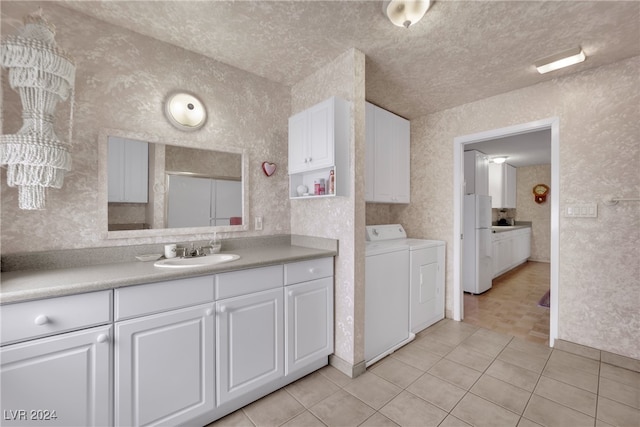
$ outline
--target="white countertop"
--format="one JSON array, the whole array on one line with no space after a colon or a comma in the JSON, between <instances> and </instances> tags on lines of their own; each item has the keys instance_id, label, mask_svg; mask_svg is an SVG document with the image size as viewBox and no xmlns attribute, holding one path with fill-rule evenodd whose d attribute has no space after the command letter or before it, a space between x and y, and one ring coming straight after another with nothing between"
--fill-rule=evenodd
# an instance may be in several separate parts
<instances>
[{"instance_id":1,"label":"white countertop","mask_svg":"<svg viewBox=\"0 0 640 427\"><path fill-rule=\"evenodd\" d=\"M40 270L30 270L3 272L0 285L0 304L68 295L181 278L206 275L221 272L237 270L338 255L337 251L284 244L274 246L236 249L228 252L240 255L238 260L211 266L176 269L154 267L153 262L127 262L80 267Z\"/></svg>"},{"instance_id":2,"label":"white countertop","mask_svg":"<svg viewBox=\"0 0 640 427\"><path fill-rule=\"evenodd\" d=\"M531 228L531 226L529 225L517 225L513 226L492 226L492 232L494 233L498 233L520 229L527 228Z\"/></svg>"}]
</instances>

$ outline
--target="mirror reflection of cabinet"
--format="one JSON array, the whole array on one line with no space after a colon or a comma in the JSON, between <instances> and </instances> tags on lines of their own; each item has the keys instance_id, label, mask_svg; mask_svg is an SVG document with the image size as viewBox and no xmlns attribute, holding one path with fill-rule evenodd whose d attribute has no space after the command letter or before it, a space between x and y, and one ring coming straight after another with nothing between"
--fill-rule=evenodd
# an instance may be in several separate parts
<instances>
[{"instance_id":1,"label":"mirror reflection of cabinet","mask_svg":"<svg viewBox=\"0 0 640 427\"><path fill-rule=\"evenodd\" d=\"M240 181L180 175L168 175L168 197L167 226L171 228L184 227L217 226L240 225L242 214L242 185Z\"/></svg>"},{"instance_id":2,"label":"mirror reflection of cabinet","mask_svg":"<svg viewBox=\"0 0 640 427\"><path fill-rule=\"evenodd\" d=\"M131 203L147 203L148 199L148 165L149 161L148 150L148 142L138 141L115 137L109 137L108 144L108 202Z\"/></svg>"}]
</instances>

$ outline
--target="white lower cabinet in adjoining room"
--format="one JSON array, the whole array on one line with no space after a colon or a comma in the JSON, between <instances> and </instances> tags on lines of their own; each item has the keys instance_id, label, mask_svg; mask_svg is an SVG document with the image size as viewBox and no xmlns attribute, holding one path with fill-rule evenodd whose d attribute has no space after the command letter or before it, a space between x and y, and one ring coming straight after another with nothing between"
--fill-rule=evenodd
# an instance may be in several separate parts
<instances>
[{"instance_id":1,"label":"white lower cabinet in adjoining room","mask_svg":"<svg viewBox=\"0 0 640 427\"><path fill-rule=\"evenodd\" d=\"M222 300L216 302L218 320L216 337L217 341L217 404L222 405L270 383L284 376L283 339L283 302L282 287L275 289Z\"/></svg>"},{"instance_id":2,"label":"white lower cabinet in adjoining room","mask_svg":"<svg viewBox=\"0 0 640 427\"><path fill-rule=\"evenodd\" d=\"M0 351L1 366L0 370L2 426L32 426L36 425L57 426L107 426L111 424L111 326L100 326L77 332L72 332L3 347Z\"/></svg>"},{"instance_id":3,"label":"white lower cabinet in adjoining room","mask_svg":"<svg viewBox=\"0 0 640 427\"><path fill-rule=\"evenodd\" d=\"M213 410L215 406L214 391L214 319L214 304L211 303L167 312L116 323L115 390L115 425L123 426L180 425Z\"/></svg>"}]
</instances>

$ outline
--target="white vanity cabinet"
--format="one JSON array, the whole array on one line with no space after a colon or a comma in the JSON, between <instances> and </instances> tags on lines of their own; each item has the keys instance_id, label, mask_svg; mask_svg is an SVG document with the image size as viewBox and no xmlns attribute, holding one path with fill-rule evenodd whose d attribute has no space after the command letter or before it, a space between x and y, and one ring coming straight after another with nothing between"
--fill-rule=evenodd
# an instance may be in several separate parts
<instances>
[{"instance_id":1,"label":"white vanity cabinet","mask_svg":"<svg viewBox=\"0 0 640 427\"><path fill-rule=\"evenodd\" d=\"M42 425L47 426L106 426L111 424L112 398L112 361L111 290L5 305L0 310L3 346L0 350L0 404L3 414L2 426ZM44 335L49 335L43 338L32 339ZM15 344L4 345L10 341Z\"/></svg>"},{"instance_id":2,"label":"white vanity cabinet","mask_svg":"<svg viewBox=\"0 0 640 427\"><path fill-rule=\"evenodd\" d=\"M108 142L108 202L133 203L147 203L148 199L148 165L149 161L148 152L148 143L139 141L113 137L109 137Z\"/></svg>"},{"instance_id":3,"label":"white vanity cabinet","mask_svg":"<svg viewBox=\"0 0 640 427\"><path fill-rule=\"evenodd\" d=\"M215 381L214 356L215 312L213 275L115 289L115 426L177 425L185 424L197 417L212 412L215 407L214 385Z\"/></svg>"},{"instance_id":4,"label":"white vanity cabinet","mask_svg":"<svg viewBox=\"0 0 640 427\"><path fill-rule=\"evenodd\" d=\"M337 97L332 97L289 118L288 149L288 171L290 179L290 198L307 197L314 197L314 181L325 180L325 196L347 195L349 179L349 149L350 141L349 115L350 103ZM330 194L328 182L332 169L334 173L334 193ZM304 196L297 194L297 188L302 185L308 188L309 195Z\"/></svg>"},{"instance_id":5,"label":"white vanity cabinet","mask_svg":"<svg viewBox=\"0 0 640 427\"><path fill-rule=\"evenodd\" d=\"M465 189L465 194L489 195L489 161L488 156L481 152L476 150L464 151L464 167Z\"/></svg>"},{"instance_id":6,"label":"white vanity cabinet","mask_svg":"<svg viewBox=\"0 0 640 427\"><path fill-rule=\"evenodd\" d=\"M217 313L216 354L217 400L218 406L226 404L268 385L284 376L284 349L283 272L282 265L274 266L220 274L216 276L216 309Z\"/></svg>"},{"instance_id":7,"label":"white vanity cabinet","mask_svg":"<svg viewBox=\"0 0 640 427\"><path fill-rule=\"evenodd\" d=\"M321 259L285 264L285 374L290 375L304 368L333 353L333 258Z\"/></svg>"},{"instance_id":8,"label":"white vanity cabinet","mask_svg":"<svg viewBox=\"0 0 640 427\"><path fill-rule=\"evenodd\" d=\"M516 168L508 164L504 163L501 164L489 163L489 194L492 198L492 208L516 208L517 177Z\"/></svg>"},{"instance_id":9,"label":"white vanity cabinet","mask_svg":"<svg viewBox=\"0 0 640 427\"><path fill-rule=\"evenodd\" d=\"M365 201L370 202L395 203L410 203L410 122L405 119L372 104L366 102L366 121L365 186Z\"/></svg>"}]
</instances>

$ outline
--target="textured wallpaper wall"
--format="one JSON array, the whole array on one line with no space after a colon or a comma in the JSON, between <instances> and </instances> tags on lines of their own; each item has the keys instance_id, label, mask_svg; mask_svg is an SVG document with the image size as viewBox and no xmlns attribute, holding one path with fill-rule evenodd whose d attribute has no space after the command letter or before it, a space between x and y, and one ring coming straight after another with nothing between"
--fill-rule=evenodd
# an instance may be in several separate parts
<instances>
[{"instance_id":1,"label":"textured wallpaper wall","mask_svg":"<svg viewBox=\"0 0 640 427\"><path fill-rule=\"evenodd\" d=\"M290 114L290 89L219 62L91 18L48 2L8 2L2 1L2 35L13 34L22 24L22 17L42 6L45 15L57 28L56 41L74 57L77 66L74 122L72 150L73 170L67 177L62 190L49 190L47 196L47 209L43 211L20 211L17 207L17 189L8 187L2 170L2 253L11 253L45 250L122 245L175 241L176 237L167 237L103 240L102 236L108 227L104 207L99 206L99 131L105 128L139 132L157 136L161 140L174 145L223 150L227 147L245 149L249 157L250 218L259 215L264 216L264 231L228 234L240 236L290 233L287 164L287 119ZM170 92L180 89L198 93L208 110L209 118L203 129L197 132L185 133L173 128L163 115L163 101ZM3 77L4 133L16 132L22 124L19 98ZM263 161L275 161L279 167L274 176L267 178L260 169ZM61 120L68 116L68 102L55 111ZM179 236L180 240L207 239L207 235ZM182 28L167 28L167 31L180 31ZM59 135L67 135L62 125Z\"/></svg>"},{"instance_id":2,"label":"textured wallpaper wall","mask_svg":"<svg viewBox=\"0 0 640 427\"><path fill-rule=\"evenodd\" d=\"M291 115L300 112L332 96L336 96L352 102L351 110L350 175L351 188L347 197L295 200L291 202L291 233L339 239L339 255L336 259L335 284L335 355L349 364L354 365L364 360L364 224L365 220L364 199L364 192L358 190L364 188L364 119L365 101L364 74L365 56L357 50L349 50L335 60L293 87L291 91Z\"/></svg>"},{"instance_id":3,"label":"textured wallpaper wall","mask_svg":"<svg viewBox=\"0 0 640 427\"><path fill-rule=\"evenodd\" d=\"M517 188L515 218L518 221L528 221L532 223L531 246L531 253L530 260L537 261L550 262L551 235L551 211L550 207L551 193L548 194L546 202L541 204L536 203L532 191L533 187L538 184L542 184L551 185L551 165L533 165L535 166L521 167L517 168Z\"/></svg>"},{"instance_id":4,"label":"textured wallpaper wall","mask_svg":"<svg viewBox=\"0 0 640 427\"><path fill-rule=\"evenodd\" d=\"M559 301L559 338L565 340L640 359L637 332L640 328L638 305L640 298L640 204L636 202L621 203L612 207L603 206L601 200L609 194L636 198L640 192L640 108L640 56L610 65L561 78L454 108L413 120L411 124L411 205L391 207L391 218L405 225L408 233L416 237L447 240L446 299L447 313L452 313L453 163L453 141L456 137L557 116L560 122L560 188L550 190L559 192L561 212L570 203L598 203L598 218L560 218Z\"/></svg>"}]
</instances>

